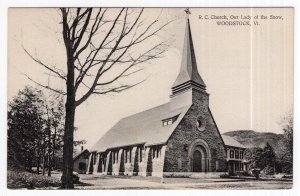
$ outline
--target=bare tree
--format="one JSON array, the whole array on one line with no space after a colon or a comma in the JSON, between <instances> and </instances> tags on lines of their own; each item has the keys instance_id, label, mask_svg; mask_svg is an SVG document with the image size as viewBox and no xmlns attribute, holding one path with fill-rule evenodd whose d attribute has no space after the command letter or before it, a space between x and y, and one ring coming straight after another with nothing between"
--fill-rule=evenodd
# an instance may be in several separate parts
<instances>
[{"instance_id":1,"label":"bare tree","mask_svg":"<svg viewBox=\"0 0 300 196\"><path fill-rule=\"evenodd\" d=\"M141 80L129 83L128 78L132 75L142 70L138 65L161 57L168 47L168 41L161 41L158 37L159 34L171 21L161 24L157 18L150 21L142 17L144 9L136 9L122 8L118 9L66 8L61 8L60 11L63 38L66 51L67 63L67 73L66 73L54 66L47 65L24 48L25 52L37 63L50 72L54 76L62 80L66 83L66 91L35 81L28 77L32 81L41 86L60 94L66 95L65 112L64 142L63 151L63 167L62 188L69 189L74 187L72 179L73 165L73 139L75 114L76 108L88 99L92 94L101 95L109 93L117 93L132 88L145 80Z\"/></svg>"}]
</instances>

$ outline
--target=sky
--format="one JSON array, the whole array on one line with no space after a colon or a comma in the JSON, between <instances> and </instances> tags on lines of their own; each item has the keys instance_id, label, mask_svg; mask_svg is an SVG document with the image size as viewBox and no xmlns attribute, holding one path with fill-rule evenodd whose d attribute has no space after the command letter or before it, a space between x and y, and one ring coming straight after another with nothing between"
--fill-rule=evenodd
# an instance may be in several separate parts
<instances>
[{"instance_id":1,"label":"sky","mask_svg":"<svg viewBox=\"0 0 300 196\"><path fill-rule=\"evenodd\" d=\"M236 130L251 130L266 132L282 133L279 122L282 117L293 108L293 10L289 8L282 9L276 8L263 9L259 8L252 9L246 8L191 8L190 21L198 68L200 74L207 86L207 91L210 95L210 108L221 133ZM93 146L97 140L119 120L124 117L168 102L171 91L171 86L179 72L180 66L185 24L185 14L182 8L172 8L160 9L148 8L145 13L145 17L150 19L159 15L162 23L167 20L174 20L163 33L159 39L173 38L172 44L163 57L143 66L144 70L134 77L147 78L145 82L136 87L121 93L102 96L93 96L77 108L75 124L78 128L75 134L75 139L84 139L88 141L85 147L89 148ZM55 9L9 8L8 26L8 101L27 84L35 85L24 76L25 73L38 81L47 82L57 87L64 88L64 82L59 83L47 76L45 71L25 54L22 45L31 52L43 60L65 70L65 53L61 35L61 28L58 17L58 11ZM205 16L248 16L275 15L282 16L284 20L259 20L260 26L218 26L215 19L200 20L198 15Z\"/></svg>"}]
</instances>

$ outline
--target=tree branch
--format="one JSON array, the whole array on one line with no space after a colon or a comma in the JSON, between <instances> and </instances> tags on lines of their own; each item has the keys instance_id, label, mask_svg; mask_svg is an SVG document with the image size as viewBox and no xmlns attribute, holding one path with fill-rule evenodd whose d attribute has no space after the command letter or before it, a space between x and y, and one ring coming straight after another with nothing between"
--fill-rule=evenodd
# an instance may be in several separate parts
<instances>
[{"instance_id":1,"label":"tree branch","mask_svg":"<svg viewBox=\"0 0 300 196\"><path fill-rule=\"evenodd\" d=\"M92 58L92 59L96 59L95 58L98 53L109 36L115 27L116 24L119 18L124 10L124 7L119 13L115 19L113 23L113 24L103 40L102 41L98 48L96 50ZM82 74L76 79L75 86L75 91L77 91L78 86L79 86L83 79L86 74L92 66L92 60L91 60L88 66L83 72L83 74ZM88 90L89 94L91 94L90 90L89 92Z\"/></svg>"},{"instance_id":2,"label":"tree branch","mask_svg":"<svg viewBox=\"0 0 300 196\"><path fill-rule=\"evenodd\" d=\"M66 95L66 92L65 92L61 90L55 89L51 87L48 85L44 85L34 80L28 76L29 75L24 74L29 80L42 87L46 89L50 90L54 92L62 95Z\"/></svg>"},{"instance_id":3,"label":"tree branch","mask_svg":"<svg viewBox=\"0 0 300 196\"><path fill-rule=\"evenodd\" d=\"M85 33L87 28L90 21L90 18L92 13L92 9L90 8L86 9L88 10L87 13L87 17L84 22L83 28L81 30L78 38L76 42L74 42L74 45L72 51L73 49L73 54L76 51L83 37L84 33Z\"/></svg>"},{"instance_id":4,"label":"tree branch","mask_svg":"<svg viewBox=\"0 0 300 196\"><path fill-rule=\"evenodd\" d=\"M54 70L58 68L52 67L52 68L49 66L45 64L38 59L34 57L27 51L23 45L22 46L22 47L25 52L32 60L41 65L48 70L55 74L61 79L65 80L66 82L66 78L65 74L63 73L64 75L62 75L61 72L60 74L58 70Z\"/></svg>"},{"instance_id":5,"label":"tree branch","mask_svg":"<svg viewBox=\"0 0 300 196\"><path fill-rule=\"evenodd\" d=\"M94 94L101 95L111 93L117 93L127 90L136 86L144 82L146 80L143 80L139 82L131 85L122 85L118 87L110 88L106 89L102 91L101 91L97 89L94 89L96 90L91 93Z\"/></svg>"},{"instance_id":6,"label":"tree branch","mask_svg":"<svg viewBox=\"0 0 300 196\"><path fill-rule=\"evenodd\" d=\"M136 65L159 57L159 55L165 52L166 48L162 49L162 50L155 53L156 54L151 55L151 52L157 49L161 46L163 46L165 42L161 42L139 56L138 58L134 59L131 58L130 62L132 62L129 66L118 75L116 77L109 81L104 83L97 83L97 85L105 85L110 84L117 80L129 70L134 66L136 66ZM104 70L101 74L102 75L106 72L110 70L117 61L114 61L108 68Z\"/></svg>"},{"instance_id":7,"label":"tree branch","mask_svg":"<svg viewBox=\"0 0 300 196\"><path fill-rule=\"evenodd\" d=\"M105 9L101 16L100 15L101 12L101 8L98 12L94 22L91 30L89 34L88 39L83 47L79 49L79 51L74 55L75 57L73 58L77 59L82 52L86 49L91 42L93 36L97 31L104 15L106 11ZM100 17L99 19L99 15Z\"/></svg>"}]
</instances>

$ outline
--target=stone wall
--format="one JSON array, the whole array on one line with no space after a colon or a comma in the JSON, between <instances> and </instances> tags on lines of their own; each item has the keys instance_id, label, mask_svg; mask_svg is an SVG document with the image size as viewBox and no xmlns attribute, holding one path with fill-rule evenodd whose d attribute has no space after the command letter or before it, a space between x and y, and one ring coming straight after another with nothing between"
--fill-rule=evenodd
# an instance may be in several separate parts
<instances>
[{"instance_id":1,"label":"stone wall","mask_svg":"<svg viewBox=\"0 0 300 196\"><path fill-rule=\"evenodd\" d=\"M167 144L166 151L164 166L164 172L191 172L192 168L192 158L190 153L194 140L200 139L204 141L207 145L210 152L210 156L207 161L209 167L208 172L216 172L216 161L218 166L218 171L226 171L226 157L225 146L214 120L212 115L209 109L209 95L206 93L193 90L192 97L192 101L193 103L191 107L170 137ZM200 118L200 126L197 122Z\"/></svg>"}]
</instances>

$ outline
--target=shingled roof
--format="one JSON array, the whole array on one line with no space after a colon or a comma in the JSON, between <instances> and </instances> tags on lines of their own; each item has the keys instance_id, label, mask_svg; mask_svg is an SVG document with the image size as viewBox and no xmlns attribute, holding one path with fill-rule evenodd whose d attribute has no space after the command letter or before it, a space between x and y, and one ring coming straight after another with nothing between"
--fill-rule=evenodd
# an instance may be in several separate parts
<instances>
[{"instance_id":1,"label":"shingled roof","mask_svg":"<svg viewBox=\"0 0 300 196\"><path fill-rule=\"evenodd\" d=\"M146 146L158 144L166 143L168 139L171 135L190 107L191 105L182 106L182 107L173 109L171 102L170 102L154 108L138 113L122 119L114 126L92 147L91 151L103 152L108 149L133 145L141 144L145 144ZM168 119L173 117L177 117L173 124L163 126L163 120Z\"/></svg>"},{"instance_id":2,"label":"shingled roof","mask_svg":"<svg viewBox=\"0 0 300 196\"><path fill-rule=\"evenodd\" d=\"M236 147L241 148L246 148L246 147L232 137L226 135L222 135L223 140L226 146Z\"/></svg>"}]
</instances>

